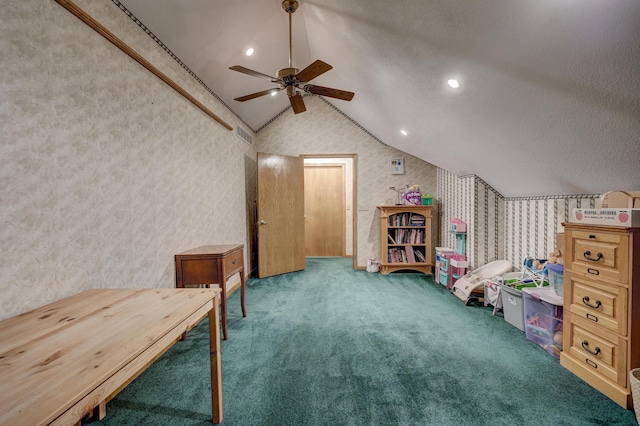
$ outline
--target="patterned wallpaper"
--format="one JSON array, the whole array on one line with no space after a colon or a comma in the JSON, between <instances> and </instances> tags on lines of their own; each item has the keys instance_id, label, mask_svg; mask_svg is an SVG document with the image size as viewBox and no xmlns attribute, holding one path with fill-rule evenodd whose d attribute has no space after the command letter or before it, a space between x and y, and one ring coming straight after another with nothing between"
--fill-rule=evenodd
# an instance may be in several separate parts
<instances>
[{"instance_id":1,"label":"patterned wallpaper","mask_svg":"<svg viewBox=\"0 0 640 426\"><path fill-rule=\"evenodd\" d=\"M258 151L284 155L321 154L357 154L357 206L365 205L368 210L357 210L356 231L357 238L356 257L358 267L365 268L368 259L379 259L379 213L376 205L394 204L395 191L387 189L391 186L399 187L409 184L418 184L423 193L435 194L437 187L437 167L386 145L376 138L322 98L308 96L304 98L308 110L302 114L294 115L290 109L285 110L269 123L260 129L255 146ZM390 159L399 157L405 158L405 175L390 175ZM432 241L435 248L437 240L437 224L434 220L432 231Z\"/></svg>"},{"instance_id":2,"label":"patterned wallpaper","mask_svg":"<svg viewBox=\"0 0 640 426\"><path fill-rule=\"evenodd\" d=\"M443 247L454 247L454 235L447 231L452 218L458 218L467 223L466 248L467 258L472 268L483 265L492 260L504 259L504 218L503 214L505 201L501 195L479 177L472 175L467 175L461 177L439 168L438 173L438 198L443 204L441 220L441 243Z\"/></svg>"},{"instance_id":3,"label":"patterned wallpaper","mask_svg":"<svg viewBox=\"0 0 640 426\"><path fill-rule=\"evenodd\" d=\"M438 197L443 204L441 222L441 244L446 247L453 247L453 236L448 233L448 224L452 217L457 217L467 222L467 255L472 270L494 260L501 259L509 260L518 270L525 257L546 258L549 252L556 248L555 242L556 234L563 232L562 222L567 221L572 208L589 207L596 207L599 195L587 194L557 196L506 198L477 176L470 175L461 177L438 168Z\"/></svg>"},{"instance_id":4,"label":"patterned wallpaper","mask_svg":"<svg viewBox=\"0 0 640 426\"><path fill-rule=\"evenodd\" d=\"M0 144L0 221L0 243L3 251L0 260L0 320L87 289L98 287L170 287L174 285L174 254L203 244L250 243L251 205L255 191L255 150L198 109L55 2L37 0L3 1L0 10L0 119L3 127ZM238 119L133 22L111 0L77 0L77 4L234 127Z\"/></svg>"},{"instance_id":5,"label":"patterned wallpaper","mask_svg":"<svg viewBox=\"0 0 640 426\"><path fill-rule=\"evenodd\" d=\"M562 222L568 221L572 208L595 208L600 195L588 194L577 195L536 197L518 198L508 198L505 207L505 258L519 267L522 263L524 258L528 256L536 258L547 258L548 254L556 248L555 238L557 233L563 233Z\"/></svg>"}]
</instances>

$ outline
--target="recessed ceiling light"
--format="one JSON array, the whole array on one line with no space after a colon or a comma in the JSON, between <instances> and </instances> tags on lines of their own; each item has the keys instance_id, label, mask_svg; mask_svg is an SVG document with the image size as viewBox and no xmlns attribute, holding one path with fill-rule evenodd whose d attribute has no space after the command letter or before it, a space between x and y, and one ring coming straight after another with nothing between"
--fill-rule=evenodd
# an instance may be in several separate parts
<instances>
[{"instance_id":1,"label":"recessed ceiling light","mask_svg":"<svg viewBox=\"0 0 640 426\"><path fill-rule=\"evenodd\" d=\"M404 129L400 130L400 132L403 136L407 136L408 134L409 133L405 130Z\"/></svg>"},{"instance_id":2,"label":"recessed ceiling light","mask_svg":"<svg viewBox=\"0 0 640 426\"><path fill-rule=\"evenodd\" d=\"M247 55L245 56L249 56L253 55L254 51L254 49L252 48L248 48L245 53Z\"/></svg>"},{"instance_id":3,"label":"recessed ceiling light","mask_svg":"<svg viewBox=\"0 0 640 426\"><path fill-rule=\"evenodd\" d=\"M459 83L458 80L454 79L449 79L447 83L448 83L449 86L453 88L457 88L459 87Z\"/></svg>"}]
</instances>

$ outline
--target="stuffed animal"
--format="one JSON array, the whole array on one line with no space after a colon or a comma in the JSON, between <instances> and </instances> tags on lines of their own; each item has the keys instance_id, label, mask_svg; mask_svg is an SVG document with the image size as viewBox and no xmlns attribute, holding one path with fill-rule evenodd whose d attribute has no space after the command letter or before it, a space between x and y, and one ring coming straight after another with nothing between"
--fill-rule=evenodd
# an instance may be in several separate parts
<instances>
[{"instance_id":1,"label":"stuffed animal","mask_svg":"<svg viewBox=\"0 0 640 426\"><path fill-rule=\"evenodd\" d=\"M548 258L548 263L557 264L562 262L561 256L559 251L555 250L555 251L550 252Z\"/></svg>"},{"instance_id":2,"label":"stuffed animal","mask_svg":"<svg viewBox=\"0 0 640 426\"><path fill-rule=\"evenodd\" d=\"M560 346L561 347L562 347L563 339L563 332L560 330L555 333L553 339L555 344Z\"/></svg>"}]
</instances>

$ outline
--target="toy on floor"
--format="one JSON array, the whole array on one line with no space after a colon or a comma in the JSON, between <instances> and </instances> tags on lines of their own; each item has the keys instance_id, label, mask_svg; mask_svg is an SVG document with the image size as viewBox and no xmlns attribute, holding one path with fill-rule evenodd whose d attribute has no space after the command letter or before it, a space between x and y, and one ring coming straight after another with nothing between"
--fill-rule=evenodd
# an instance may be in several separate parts
<instances>
[{"instance_id":1,"label":"toy on floor","mask_svg":"<svg viewBox=\"0 0 640 426\"><path fill-rule=\"evenodd\" d=\"M479 293L484 294L484 281L491 278L502 275L510 270L512 266L511 262L504 260L496 260L485 265L468 273L456 281L451 289L452 293L462 300L467 306L473 301L477 301L481 297Z\"/></svg>"},{"instance_id":2,"label":"toy on floor","mask_svg":"<svg viewBox=\"0 0 640 426\"><path fill-rule=\"evenodd\" d=\"M536 259L528 257L523 260L523 265L521 279L522 282L530 282L534 283L536 287L540 287L544 286L547 281L547 272L545 266L549 259Z\"/></svg>"}]
</instances>

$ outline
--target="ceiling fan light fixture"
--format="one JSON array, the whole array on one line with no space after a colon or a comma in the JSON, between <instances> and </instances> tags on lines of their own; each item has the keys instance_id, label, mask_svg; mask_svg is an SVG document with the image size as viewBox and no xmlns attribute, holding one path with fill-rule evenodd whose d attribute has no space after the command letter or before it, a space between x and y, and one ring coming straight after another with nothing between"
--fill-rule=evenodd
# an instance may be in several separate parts
<instances>
[{"instance_id":1,"label":"ceiling fan light fixture","mask_svg":"<svg viewBox=\"0 0 640 426\"><path fill-rule=\"evenodd\" d=\"M250 48L252 47L248 48L245 52L246 57L247 56L251 56L253 55L255 51L254 48Z\"/></svg>"},{"instance_id":2,"label":"ceiling fan light fixture","mask_svg":"<svg viewBox=\"0 0 640 426\"><path fill-rule=\"evenodd\" d=\"M450 87L455 89L458 88L459 88L459 81L455 79L449 79L447 83Z\"/></svg>"},{"instance_id":3,"label":"ceiling fan light fixture","mask_svg":"<svg viewBox=\"0 0 640 426\"><path fill-rule=\"evenodd\" d=\"M303 93L323 96L348 101L352 100L355 93L337 89L309 84L305 84L332 69L332 66L320 60L316 60L301 71L292 65L292 47L293 43L292 30L292 15L298 7L298 0L282 0L282 8L289 14L289 67L278 70L274 77L237 65L229 67L229 69L248 75L268 80L272 83L278 84L279 88L269 89L236 98L239 103L267 95L275 95L274 91L286 90L290 103L295 114L306 111L303 99Z\"/></svg>"},{"instance_id":4,"label":"ceiling fan light fixture","mask_svg":"<svg viewBox=\"0 0 640 426\"><path fill-rule=\"evenodd\" d=\"M408 136L408 132L406 130L402 129L401 128L400 133L404 136Z\"/></svg>"}]
</instances>

